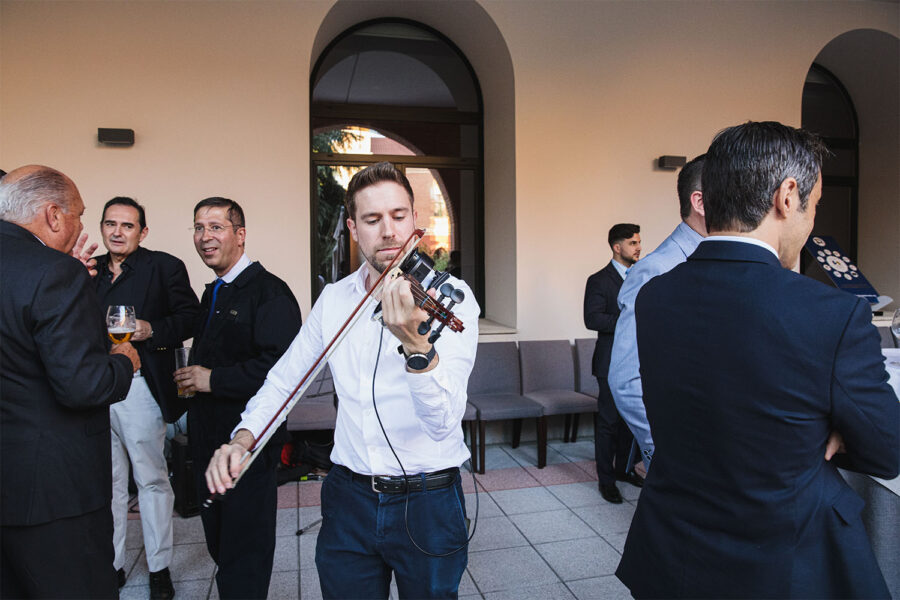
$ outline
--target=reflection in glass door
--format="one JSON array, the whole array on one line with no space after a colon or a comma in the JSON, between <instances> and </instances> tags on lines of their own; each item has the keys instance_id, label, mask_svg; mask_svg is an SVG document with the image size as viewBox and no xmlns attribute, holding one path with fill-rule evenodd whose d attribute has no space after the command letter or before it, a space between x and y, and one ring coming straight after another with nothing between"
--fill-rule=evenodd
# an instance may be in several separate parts
<instances>
[{"instance_id":1,"label":"reflection in glass door","mask_svg":"<svg viewBox=\"0 0 900 600\"><path fill-rule=\"evenodd\" d=\"M315 229L316 233L312 247L314 271L313 301L317 298L326 284L335 282L349 274L359 266L359 262L355 259L355 249L346 226L346 217L344 206L344 198L347 186L353 175L364 167L354 166L317 165L315 174L316 198L314 206Z\"/></svg>"}]
</instances>

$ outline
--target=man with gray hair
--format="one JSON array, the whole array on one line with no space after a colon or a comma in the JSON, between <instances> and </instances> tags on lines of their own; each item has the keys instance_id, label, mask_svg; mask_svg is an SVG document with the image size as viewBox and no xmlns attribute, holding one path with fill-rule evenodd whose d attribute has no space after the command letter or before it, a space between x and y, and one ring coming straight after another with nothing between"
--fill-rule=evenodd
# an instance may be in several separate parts
<instances>
[{"instance_id":1,"label":"man with gray hair","mask_svg":"<svg viewBox=\"0 0 900 600\"><path fill-rule=\"evenodd\" d=\"M109 405L125 398L140 360L130 343L116 345L108 354L104 319L85 266L68 254L74 251L85 264L91 253L81 253L86 237L80 237L84 205L74 182L57 170L32 164L12 171L0 180L0 270L4 278L0 298L0 462L0 598L65 597L114 598L118 594L113 567Z\"/></svg>"}]
</instances>

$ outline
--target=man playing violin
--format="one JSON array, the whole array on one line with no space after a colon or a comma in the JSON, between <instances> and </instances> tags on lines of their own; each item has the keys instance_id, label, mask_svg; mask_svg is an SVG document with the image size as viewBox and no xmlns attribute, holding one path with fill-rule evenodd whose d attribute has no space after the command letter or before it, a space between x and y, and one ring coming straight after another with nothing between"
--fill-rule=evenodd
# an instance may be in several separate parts
<instances>
[{"instance_id":1,"label":"man playing violin","mask_svg":"<svg viewBox=\"0 0 900 600\"><path fill-rule=\"evenodd\" d=\"M388 598L392 573L402 598L455 598L467 560L467 519L458 466L470 457L460 428L467 401L466 390L477 347L479 306L471 298L454 308L465 326L463 332L448 332L433 343L417 329L428 316L415 302L409 281L396 277L380 290L384 325L364 314L328 359L339 400L332 468L321 489L322 521L315 557L324 598ZM224 494L240 471L240 460L296 385L336 335L347 317L393 260L406 251L405 242L414 233L416 216L411 186L404 174L388 163L378 163L355 174L348 187L346 201L348 230L366 259L360 269L337 283L326 286L297 337L269 374L261 390L250 400L230 443L220 447L205 472L210 491ZM473 298L466 283L451 277L448 282Z\"/></svg>"}]
</instances>

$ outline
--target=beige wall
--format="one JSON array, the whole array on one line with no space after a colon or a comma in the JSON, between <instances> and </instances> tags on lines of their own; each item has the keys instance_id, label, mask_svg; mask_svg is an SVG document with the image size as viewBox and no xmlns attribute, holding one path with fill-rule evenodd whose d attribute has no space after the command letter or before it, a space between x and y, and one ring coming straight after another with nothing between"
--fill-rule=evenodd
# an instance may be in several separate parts
<instances>
[{"instance_id":1,"label":"beige wall","mask_svg":"<svg viewBox=\"0 0 900 600\"><path fill-rule=\"evenodd\" d=\"M355 19L389 15L420 19L454 39L473 64L485 92L488 316L518 328L520 339L587 337L580 317L584 279L609 259L605 232L614 221L634 221L642 224L646 251L656 246L676 224L675 173L654 170L654 158L662 154L693 156L704 151L716 130L749 119L774 119L799 126L802 84L810 64L830 40L847 31L868 27L898 36L900 5L889 2L547 2L495 1L450 3L218 2L25 2L2 0L0 7L0 166L7 168L38 161L63 170L78 182L88 206L87 225L96 236L100 205L114 194L132 194L148 206L151 233L146 245L182 256L197 290L213 277L194 254L188 231L193 203L208 195L225 195L242 202L247 213L249 253L291 284L305 314L309 311L309 227L308 82L319 49ZM126 149L99 147L95 141L96 127L130 127L136 130L136 146ZM897 196L885 200L897 214ZM872 277L877 288L889 285Z\"/></svg>"},{"instance_id":2,"label":"beige wall","mask_svg":"<svg viewBox=\"0 0 900 600\"><path fill-rule=\"evenodd\" d=\"M287 281L307 313L309 304L309 265L308 82L311 44L328 3L154 2L3 2L0 6L0 160L6 170L30 162L46 163L73 177L86 202L85 228L99 242L100 208L113 195L132 195L147 207L150 231L145 246L170 252L184 259L196 291L215 277L196 256L189 231L194 203L205 197L219 194L237 200L246 209L248 254ZM134 128L137 143L131 148L103 147L96 143L97 127Z\"/></svg>"},{"instance_id":3,"label":"beige wall","mask_svg":"<svg viewBox=\"0 0 900 600\"><path fill-rule=\"evenodd\" d=\"M585 278L610 259L605 236L610 224L622 221L641 223L645 252L659 244L677 223L676 173L653 170L653 159L664 153L693 157L706 149L713 135L724 127L744 121L772 119L799 126L803 82L812 60L830 40L845 31L866 26L898 34L898 4L887 3L811 2L491 2L484 4L505 37L514 63L516 84L517 256L520 339L587 336L580 317ZM898 197L890 198L896 213Z\"/></svg>"}]
</instances>

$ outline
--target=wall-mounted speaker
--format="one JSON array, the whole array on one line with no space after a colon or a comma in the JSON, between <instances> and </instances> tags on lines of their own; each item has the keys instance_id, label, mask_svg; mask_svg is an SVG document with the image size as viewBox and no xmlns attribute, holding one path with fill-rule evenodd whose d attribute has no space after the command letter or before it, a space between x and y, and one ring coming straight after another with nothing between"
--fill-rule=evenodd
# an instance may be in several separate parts
<instances>
[{"instance_id":1,"label":"wall-mounted speaker","mask_svg":"<svg viewBox=\"0 0 900 600\"><path fill-rule=\"evenodd\" d=\"M130 129L102 128L98 128L98 141L102 144L110 145L129 146L134 145L134 131Z\"/></svg>"},{"instance_id":2,"label":"wall-mounted speaker","mask_svg":"<svg viewBox=\"0 0 900 600\"><path fill-rule=\"evenodd\" d=\"M683 167L686 163L686 157L682 156L677 156L665 155L658 158L658 167L662 169L675 169Z\"/></svg>"}]
</instances>

